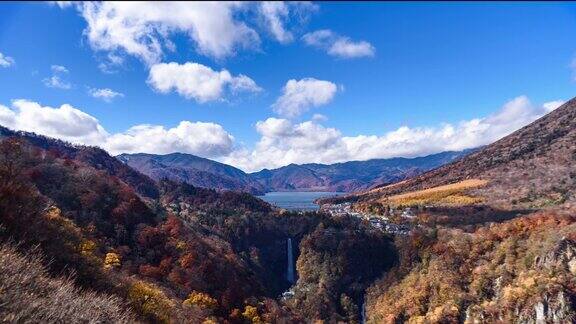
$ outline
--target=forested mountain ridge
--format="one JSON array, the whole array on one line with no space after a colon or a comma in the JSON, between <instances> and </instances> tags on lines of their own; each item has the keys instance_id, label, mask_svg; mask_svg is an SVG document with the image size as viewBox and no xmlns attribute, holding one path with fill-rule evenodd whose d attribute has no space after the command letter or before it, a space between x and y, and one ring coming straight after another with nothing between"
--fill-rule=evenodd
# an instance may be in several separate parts
<instances>
[{"instance_id":1,"label":"forested mountain ridge","mask_svg":"<svg viewBox=\"0 0 576 324\"><path fill-rule=\"evenodd\" d=\"M109 174L117 177L135 189L135 191L145 197L152 198L158 198L158 192L153 180L137 171L127 166L100 148L89 146L75 145L56 139L33 133L18 131L14 131L0 125L0 139L11 137L15 137L23 140L37 148L53 154L63 158L74 160L87 164L99 170L104 170Z\"/></svg>"}]
</instances>

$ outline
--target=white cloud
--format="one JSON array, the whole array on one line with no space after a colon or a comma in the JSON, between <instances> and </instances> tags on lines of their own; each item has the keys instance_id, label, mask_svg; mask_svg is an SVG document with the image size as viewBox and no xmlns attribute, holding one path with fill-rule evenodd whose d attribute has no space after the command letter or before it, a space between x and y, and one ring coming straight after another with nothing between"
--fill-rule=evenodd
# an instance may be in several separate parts
<instances>
[{"instance_id":1,"label":"white cloud","mask_svg":"<svg viewBox=\"0 0 576 324\"><path fill-rule=\"evenodd\" d=\"M182 121L176 127L167 129L165 127L156 125L140 125L132 127L123 133L111 135L108 139L105 147L111 152L115 154L123 152L132 153L140 152L162 154L177 152L183 152L198 155L205 157L216 157L226 155L232 152L234 138L221 126L215 123Z\"/></svg>"},{"instance_id":2,"label":"white cloud","mask_svg":"<svg viewBox=\"0 0 576 324\"><path fill-rule=\"evenodd\" d=\"M69 70L65 67L61 65L52 65L51 68L52 72L55 73L69 73Z\"/></svg>"},{"instance_id":3,"label":"white cloud","mask_svg":"<svg viewBox=\"0 0 576 324\"><path fill-rule=\"evenodd\" d=\"M53 88L57 88L67 90L71 89L72 85L67 81L63 80L60 76L56 75L53 75L53 76L43 79L43 83L48 87Z\"/></svg>"},{"instance_id":4,"label":"white cloud","mask_svg":"<svg viewBox=\"0 0 576 324\"><path fill-rule=\"evenodd\" d=\"M509 101L496 113L487 117L468 120L455 124L445 124L434 127L412 127L404 126L381 135L367 135L345 136L337 129L323 126L316 121L308 121L300 123L294 123L286 119L272 118L256 123L256 130L262 136L253 150L238 150L221 160L248 171L255 171L265 168L274 168L293 163L333 163L352 160L364 160L378 158L405 157L416 157L451 150L461 150L491 143L526 125L550 111L551 107L557 107L562 101L547 102L540 106L532 105L526 96L520 96Z\"/></svg>"},{"instance_id":5,"label":"white cloud","mask_svg":"<svg viewBox=\"0 0 576 324\"><path fill-rule=\"evenodd\" d=\"M329 120L328 119L328 117L322 114L315 114L312 116L312 120L317 122L321 122Z\"/></svg>"},{"instance_id":6,"label":"white cloud","mask_svg":"<svg viewBox=\"0 0 576 324\"><path fill-rule=\"evenodd\" d=\"M561 105L565 103L565 101L561 100L558 100L549 102L543 104L543 108L548 112L550 112L561 106Z\"/></svg>"},{"instance_id":7,"label":"white cloud","mask_svg":"<svg viewBox=\"0 0 576 324\"><path fill-rule=\"evenodd\" d=\"M182 64L172 62L156 64L151 67L148 82L152 88L162 93L167 93L171 91L175 91L182 96L189 99L194 99L201 103L223 99L226 88L228 88L234 93L243 91L250 92L258 92L262 90L254 81L245 75L233 76L227 70L215 71L208 67L197 63L189 62Z\"/></svg>"},{"instance_id":8,"label":"white cloud","mask_svg":"<svg viewBox=\"0 0 576 324\"><path fill-rule=\"evenodd\" d=\"M42 80L46 87L55 88L67 90L72 88L72 84L65 80L65 75L69 73L69 71L66 67L59 65L51 65L52 76L45 78Z\"/></svg>"},{"instance_id":9,"label":"white cloud","mask_svg":"<svg viewBox=\"0 0 576 324\"><path fill-rule=\"evenodd\" d=\"M11 57L7 56L0 52L0 67L5 68L9 67L15 64L15 60Z\"/></svg>"},{"instance_id":10,"label":"white cloud","mask_svg":"<svg viewBox=\"0 0 576 324\"><path fill-rule=\"evenodd\" d=\"M200 54L219 60L233 56L241 49L256 50L260 48L261 38L255 28L258 21L277 40L283 43L291 42L293 35L289 28L289 22L295 21L291 27L305 20L318 6L307 2L271 2L265 3L230 1L192 2L115 2L78 2L73 5L87 22L84 34L93 50L114 53L113 57L105 55L104 59L108 61L100 67L105 71L111 71L111 66L120 62L109 59L124 54L135 56L149 65L161 62L166 50L175 51L175 45L170 38L177 34L183 34L191 40ZM57 3L62 8L71 7L69 2Z\"/></svg>"},{"instance_id":11,"label":"white cloud","mask_svg":"<svg viewBox=\"0 0 576 324\"><path fill-rule=\"evenodd\" d=\"M310 2L301 1L295 2L273 1L264 1L259 3L258 8L259 13L263 20L264 24L272 36L279 42L284 44L292 42L294 38L293 34L287 27L290 20L297 20L301 23L308 20L309 16L318 9L318 6Z\"/></svg>"},{"instance_id":12,"label":"white cloud","mask_svg":"<svg viewBox=\"0 0 576 324\"><path fill-rule=\"evenodd\" d=\"M375 48L369 43L365 41L354 42L346 38L342 38L333 43L328 50L328 54L339 57L346 58L369 57L374 56Z\"/></svg>"},{"instance_id":13,"label":"white cloud","mask_svg":"<svg viewBox=\"0 0 576 324\"><path fill-rule=\"evenodd\" d=\"M372 57L375 55L375 47L370 43L366 41L353 41L348 37L339 35L330 30L325 29L305 34L302 38L307 45L321 49L326 51L329 55L341 58L349 58Z\"/></svg>"},{"instance_id":14,"label":"white cloud","mask_svg":"<svg viewBox=\"0 0 576 324\"><path fill-rule=\"evenodd\" d=\"M92 145L97 145L102 143L108 135L96 118L77 109L67 104L61 106L56 108L46 106L42 106L38 103L25 100L15 100L12 104L12 109L0 105L0 124L13 129L34 132L44 135L61 139L75 143L80 143Z\"/></svg>"},{"instance_id":15,"label":"white cloud","mask_svg":"<svg viewBox=\"0 0 576 324\"><path fill-rule=\"evenodd\" d=\"M327 104L332 101L337 91L338 87L333 83L329 81L318 80L313 78L306 78L299 80L290 79L283 88L283 93L273 105L274 111L282 116L291 117L295 117L307 111L312 107L316 107Z\"/></svg>"},{"instance_id":16,"label":"white cloud","mask_svg":"<svg viewBox=\"0 0 576 324\"><path fill-rule=\"evenodd\" d=\"M119 97L124 97L124 94L113 90L108 88L100 88L102 89L94 88L90 88L88 91L89 95L95 98L101 99L106 102L110 102L116 98Z\"/></svg>"},{"instance_id":17,"label":"white cloud","mask_svg":"<svg viewBox=\"0 0 576 324\"><path fill-rule=\"evenodd\" d=\"M269 29L272 34L279 42L284 43L288 43L294 40L293 34L285 29L283 20L289 15L289 11L287 3L282 2L266 1L261 3L260 4L260 12L264 19Z\"/></svg>"},{"instance_id":18,"label":"white cloud","mask_svg":"<svg viewBox=\"0 0 576 324\"><path fill-rule=\"evenodd\" d=\"M194 43L198 51L204 55L219 59L234 55L238 48L258 48L260 41L258 34L243 22L237 20L235 16L236 12L242 10L246 5L239 2L91 2L79 4L77 7L88 24L85 34L92 48L96 50L124 53L138 57L149 65L160 62L165 48L170 48L172 44L169 40L170 35L176 33L186 34Z\"/></svg>"},{"instance_id":19,"label":"white cloud","mask_svg":"<svg viewBox=\"0 0 576 324\"><path fill-rule=\"evenodd\" d=\"M123 132L111 134L106 131L96 118L78 109L66 104L56 108L41 105L35 102L24 100L14 100L11 108L0 105L0 124L11 129L28 131L80 144L100 146L113 154L141 152L161 154L175 152L182 152L194 154L205 157L216 157L226 155L232 152L234 139L223 127L215 123L182 121L175 127L169 128L157 125L136 125Z\"/></svg>"}]
</instances>

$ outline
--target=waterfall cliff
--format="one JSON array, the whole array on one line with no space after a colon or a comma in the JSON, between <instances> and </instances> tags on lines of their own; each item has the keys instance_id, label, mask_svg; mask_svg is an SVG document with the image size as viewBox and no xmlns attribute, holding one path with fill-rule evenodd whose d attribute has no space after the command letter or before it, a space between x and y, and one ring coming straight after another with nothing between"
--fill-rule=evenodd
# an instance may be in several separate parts
<instances>
[{"instance_id":1,"label":"waterfall cliff","mask_svg":"<svg viewBox=\"0 0 576 324\"><path fill-rule=\"evenodd\" d=\"M287 241L287 280L291 283L295 283L294 266L293 251L291 238L288 238Z\"/></svg>"}]
</instances>

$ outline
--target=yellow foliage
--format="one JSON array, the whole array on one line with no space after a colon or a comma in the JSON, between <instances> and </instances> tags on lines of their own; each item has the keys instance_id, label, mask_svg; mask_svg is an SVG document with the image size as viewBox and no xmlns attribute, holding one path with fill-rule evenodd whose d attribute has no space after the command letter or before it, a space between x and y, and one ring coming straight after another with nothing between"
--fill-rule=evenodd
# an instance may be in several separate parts
<instances>
[{"instance_id":1,"label":"yellow foliage","mask_svg":"<svg viewBox=\"0 0 576 324\"><path fill-rule=\"evenodd\" d=\"M176 248L181 251L186 249L186 243L183 241L178 241L176 245Z\"/></svg>"},{"instance_id":2,"label":"yellow foliage","mask_svg":"<svg viewBox=\"0 0 576 324\"><path fill-rule=\"evenodd\" d=\"M214 298L213 298L208 294L200 292L193 291L183 303L184 305L193 306L191 305L197 306L204 309L214 309L218 307L218 301Z\"/></svg>"},{"instance_id":3,"label":"yellow foliage","mask_svg":"<svg viewBox=\"0 0 576 324\"><path fill-rule=\"evenodd\" d=\"M79 249L80 249L81 254L86 255L92 255L95 250L97 246L95 242L90 240L84 240L80 245Z\"/></svg>"},{"instance_id":4,"label":"yellow foliage","mask_svg":"<svg viewBox=\"0 0 576 324\"><path fill-rule=\"evenodd\" d=\"M47 208L46 213L46 217L51 220L61 218L61 211L58 207L54 206L51 206Z\"/></svg>"},{"instance_id":5,"label":"yellow foliage","mask_svg":"<svg viewBox=\"0 0 576 324\"><path fill-rule=\"evenodd\" d=\"M167 323L170 322L171 314L174 305L162 291L151 284L140 281L137 281L130 287L128 295L128 300L141 315L152 317L163 323Z\"/></svg>"},{"instance_id":6,"label":"yellow foliage","mask_svg":"<svg viewBox=\"0 0 576 324\"><path fill-rule=\"evenodd\" d=\"M478 203L482 201L481 198L469 196L463 193L466 190L483 186L487 184L487 180L474 179L470 179L447 185L439 186L422 190L400 194L384 198L384 202L397 206L408 206L431 205L468 205Z\"/></svg>"},{"instance_id":7,"label":"yellow foliage","mask_svg":"<svg viewBox=\"0 0 576 324\"><path fill-rule=\"evenodd\" d=\"M121 262L120 257L117 253L109 252L111 253L107 253L104 260L104 267L105 269L109 269L115 267L119 267L121 266Z\"/></svg>"},{"instance_id":8,"label":"yellow foliage","mask_svg":"<svg viewBox=\"0 0 576 324\"><path fill-rule=\"evenodd\" d=\"M258 313L257 308L253 306L247 305L244 311L241 315L252 323L263 323L263 322Z\"/></svg>"}]
</instances>

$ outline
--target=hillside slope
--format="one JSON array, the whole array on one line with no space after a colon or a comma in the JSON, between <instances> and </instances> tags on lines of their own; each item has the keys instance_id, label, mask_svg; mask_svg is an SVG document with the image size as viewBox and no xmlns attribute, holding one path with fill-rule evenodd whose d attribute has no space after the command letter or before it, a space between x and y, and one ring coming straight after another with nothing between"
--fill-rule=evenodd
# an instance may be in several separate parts
<instances>
[{"instance_id":1,"label":"hillside slope","mask_svg":"<svg viewBox=\"0 0 576 324\"><path fill-rule=\"evenodd\" d=\"M241 170L228 165L189 154L179 153L175 153L164 155L160 155L139 153L137 154L122 154L116 157L131 167L147 175L156 180L167 179L184 182L199 187L230 190L243 191L255 194L263 193L264 189L260 183L254 180Z\"/></svg>"},{"instance_id":2,"label":"hillside slope","mask_svg":"<svg viewBox=\"0 0 576 324\"><path fill-rule=\"evenodd\" d=\"M466 180L475 180L476 186L463 186L461 192L445 192L447 194L461 198L471 199L476 202L509 209L538 208L574 201L576 192L576 99L572 99L550 113L506 137L463 158L434 170L404 181L356 195L351 195L340 199L367 203L386 202L400 194L412 193L416 195L422 190L448 185L457 185Z\"/></svg>"},{"instance_id":3,"label":"hillside slope","mask_svg":"<svg viewBox=\"0 0 576 324\"><path fill-rule=\"evenodd\" d=\"M294 164L271 170L266 169L249 175L271 191L288 191L297 190L350 192L367 189L405 179L422 173L453 161L471 152L471 150L457 152L446 152L415 158L374 159L365 161L353 161L328 165L315 163L299 165Z\"/></svg>"},{"instance_id":4,"label":"hillside slope","mask_svg":"<svg viewBox=\"0 0 576 324\"><path fill-rule=\"evenodd\" d=\"M44 150L60 157L73 160L86 164L98 170L103 170L112 176L116 176L129 185L139 194L148 198L158 198L158 191L152 179L138 172L111 156L105 151L97 147L74 145L63 141L32 133L20 131L14 131L0 125L0 140L11 137L19 138L39 149Z\"/></svg>"}]
</instances>

